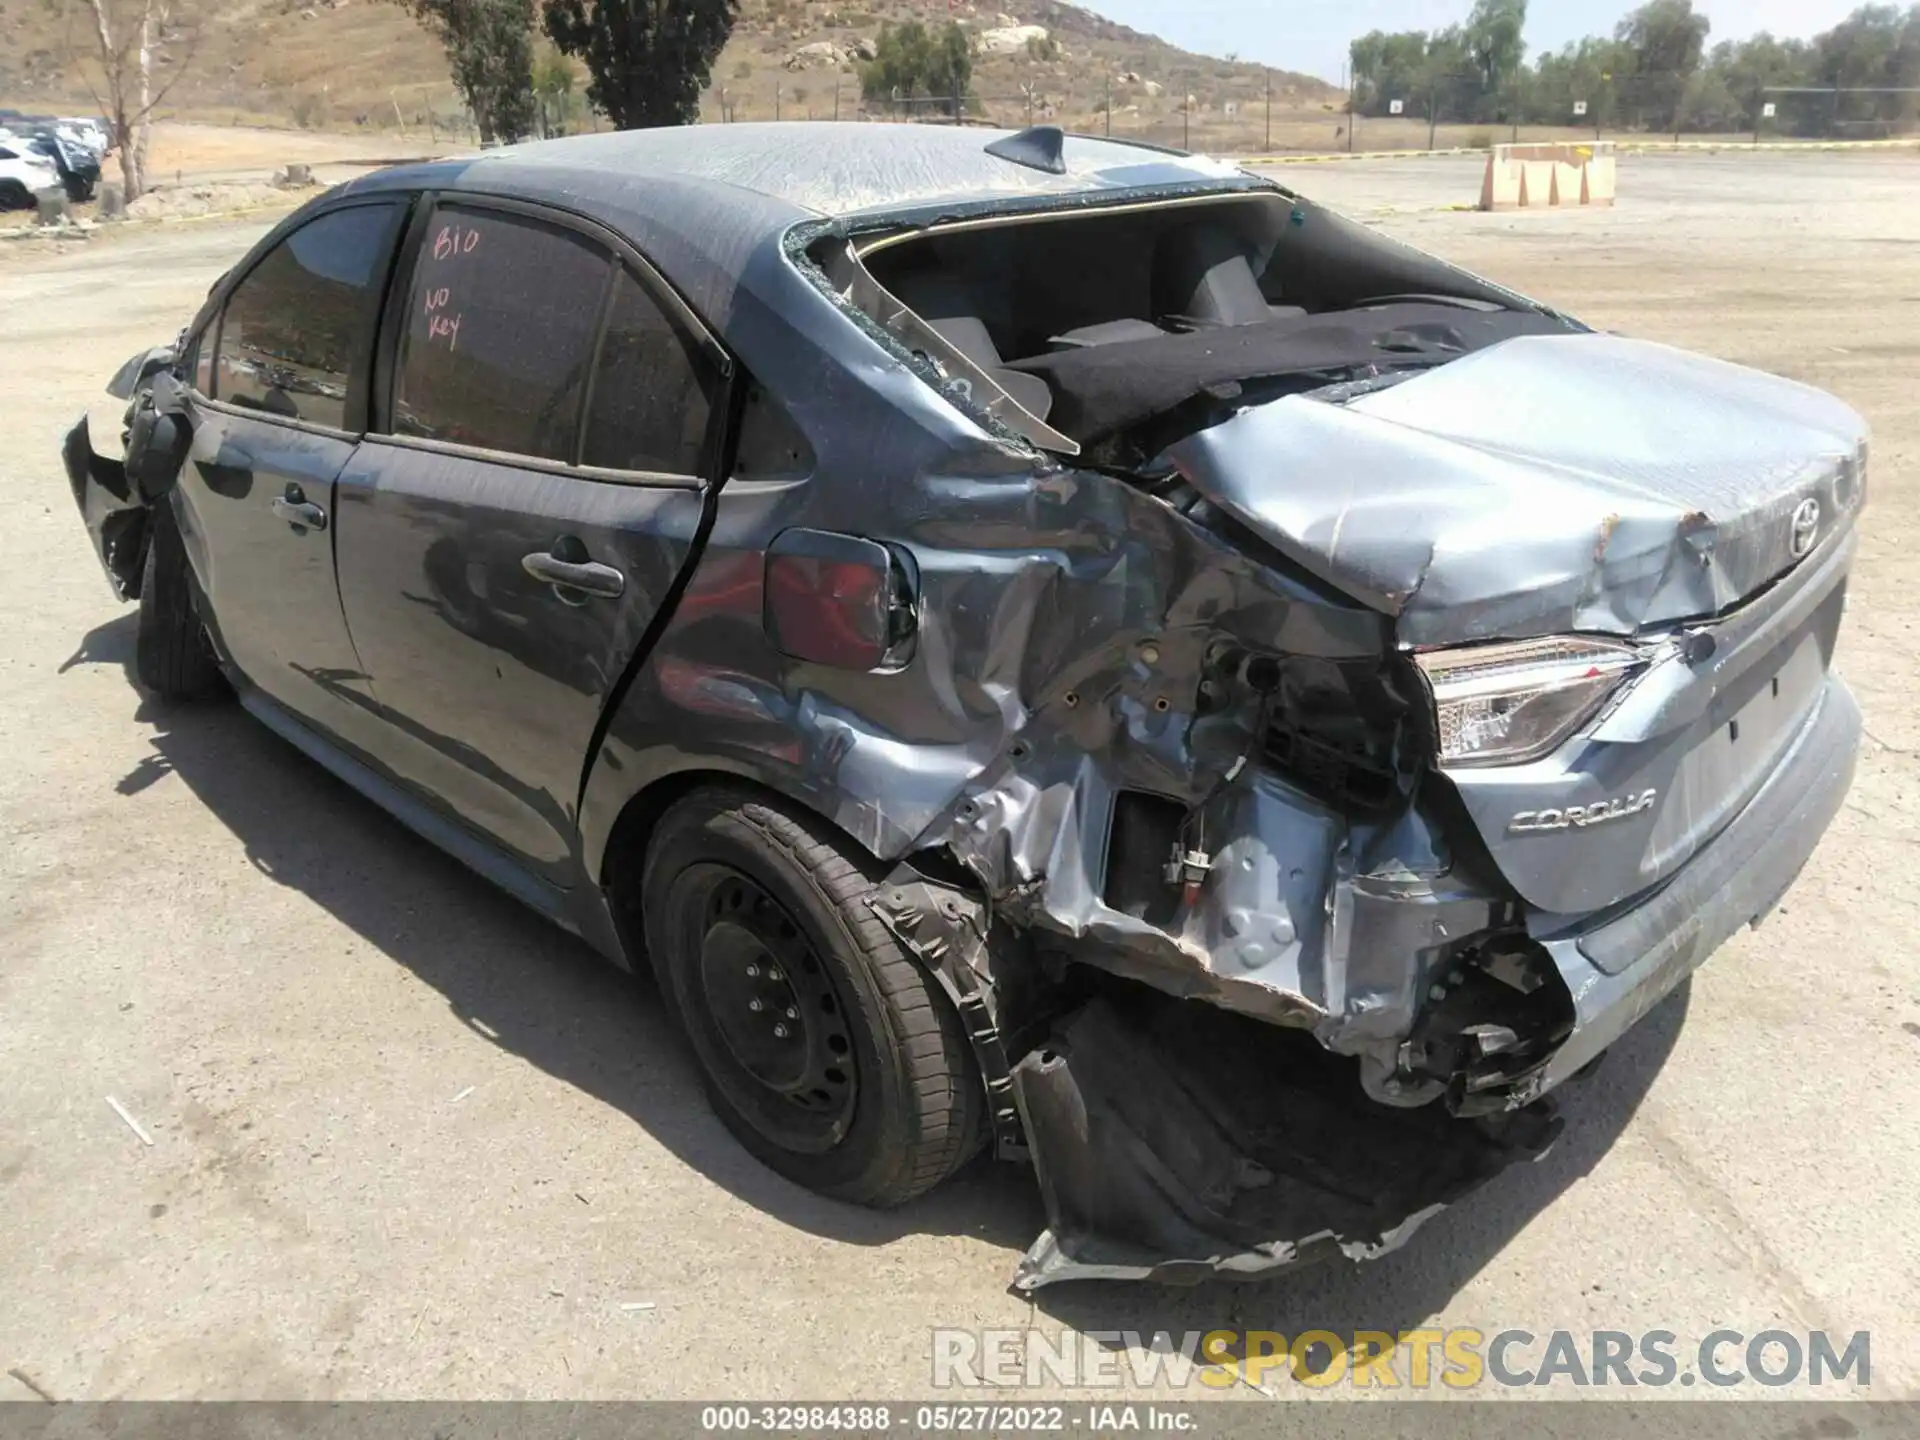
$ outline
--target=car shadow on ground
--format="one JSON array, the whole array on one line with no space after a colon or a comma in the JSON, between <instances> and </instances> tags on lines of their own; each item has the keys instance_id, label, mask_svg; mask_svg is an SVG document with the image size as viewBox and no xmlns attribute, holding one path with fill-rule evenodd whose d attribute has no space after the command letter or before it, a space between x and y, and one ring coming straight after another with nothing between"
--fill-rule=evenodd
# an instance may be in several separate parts
<instances>
[{"instance_id":1,"label":"car shadow on ground","mask_svg":"<svg viewBox=\"0 0 1920 1440\"><path fill-rule=\"evenodd\" d=\"M736 1144L704 1102L692 1059L671 1028L650 980L629 976L460 866L274 736L233 703L167 705L142 696L133 717L149 734L152 749L116 785L125 796L177 778L239 839L259 873L302 893L442 995L453 1013L475 1033L631 1118L683 1162L767 1214L814 1234L854 1245L883 1245L914 1233L968 1235L1005 1249L1007 1268L1044 1225L1044 1212L1029 1174L982 1157L936 1191L896 1211L876 1212L818 1197L773 1175ZM1188 1291L1132 1284L1065 1284L1038 1292L1039 1311L1077 1328L1145 1331L1225 1324L1293 1331L1310 1325L1339 1331L1410 1329L1441 1308L1555 1197L1593 1168L1631 1118L1677 1037L1686 1008L1685 988L1616 1045L1593 1077L1567 1088L1567 1131L1547 1157L1504 1173L1482 1191L1426 1224L1404 1251L1365 1266L1323 1265L1259 1282L1211 1285ZM130 613L93 630L65 666L114 665L131 674L135 619Z\"/></svg>"}]
</instances>

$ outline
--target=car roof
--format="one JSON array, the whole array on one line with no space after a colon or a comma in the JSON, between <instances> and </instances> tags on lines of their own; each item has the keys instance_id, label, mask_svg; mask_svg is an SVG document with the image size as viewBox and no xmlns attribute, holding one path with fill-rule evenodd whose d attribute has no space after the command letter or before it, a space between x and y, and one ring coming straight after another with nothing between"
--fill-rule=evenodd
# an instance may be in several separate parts
<instances>
[{"instance_id":1,"label":"car roof","mask_svg":"<svg viewBox=\"0 0 1920 1440\"><path fill-rule=\"evenodd\" d=\"M791 122L714 125L601 133L513 147L482 157L483 170L496 159L522 166L673 175L741 189L823 216L844 216L867 210L934 202L1074 194L1219 179L1235 173L1218 162L1144 146L1080 136L1066 137L1061 153L1064 173L1056 174L989 153L987 147L1015 132L985 128L866 122Z\"/></svg>"},{"instance_id":2,"label":"car roof","mask_svg":"<svg viewBox=\"0 0 1920 1440\"><path fill-rule=\"evenodd\" d=\"M939 208L963 210L1007 204L1089 201L1182 187L1262 185L1225 162L1142 145L1078 136L1064 138L1060 174L989 153L987 147L1020 132L989 128L860 122L788 122L725 124L609 132L489 149L472 156L402 166L368 175L341 188L359 193L406 188L507 196L569 209L623 234L654 261L708 320L726 332L738 288L758 289L754 276L796 223Z\"/></svg>"}]
</instances>

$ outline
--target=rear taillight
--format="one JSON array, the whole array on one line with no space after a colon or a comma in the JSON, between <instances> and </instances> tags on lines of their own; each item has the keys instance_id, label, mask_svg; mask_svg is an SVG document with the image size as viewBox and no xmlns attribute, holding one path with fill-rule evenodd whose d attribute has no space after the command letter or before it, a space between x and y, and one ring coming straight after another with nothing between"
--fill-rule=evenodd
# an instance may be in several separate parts
<instances>
[{"instance_id":1,"label":"rear taillight","mask_svg":"<svg viewBox=\"0 0 1920 1440\"><path fill-rule=\"evenodd\" d=\"M765 629L779 650L795 658L846 669L873 670L904 661L913 636L913 590L901 562L887 546L862 537L805 529L791 529L781 533L769 548L766 565Z\"/></svg>"},{"instance_id":2,"label":"rear taillight","mask_svg":"<svg viewBox=\"0 0 1920 1440\"><path fill-rule=\"evenodd\" d=\"M1637 648L1619 642L1578 635L1427 651L1413 657L1427 679L1434 701L1440 763L1444 766L1514 764L1537 758L1560 745L1591 717L1643 659Z\"/></svg>"}]
</instances>

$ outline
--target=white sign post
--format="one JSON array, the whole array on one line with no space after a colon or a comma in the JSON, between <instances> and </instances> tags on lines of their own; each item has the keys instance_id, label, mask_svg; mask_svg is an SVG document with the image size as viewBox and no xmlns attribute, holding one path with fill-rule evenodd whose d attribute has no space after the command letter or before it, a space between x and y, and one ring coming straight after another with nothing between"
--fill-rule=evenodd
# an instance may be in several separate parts
<instances>
[{"instance_id":1,"label":"white sign post","mask_svg":"<svg viewBox=\"0 0 1920 1440\"><path fill-rule=\"evenodd\" d=\"M1401 115L1404 110L1404 100L1400 99L1394 99L1389 102L1389 111L1391 115Z\"/></svg>"},{"instance_id":2,"label":"white sign post","mask_svg":"<svg viewBox=\"0 0 1920 1440\"><path fill-rule=\"evenodd\" d=\"M1577 117L1582 117L1586 115L1588 110L1588 103L1584 100L1574 101L1573 108L1573 114Z\"/></svg>"},{"instance_id":3,"label":"white sign post","mask_svg":"<svg viewBox=\"0 0 1920 1440\"><path fill-rule=\"evenodd\" d=\"M1776 102L1764 102L1761 113L1763 118L1767 119L1774 118L1777 112Z\"/></svg>"}]
</instances>

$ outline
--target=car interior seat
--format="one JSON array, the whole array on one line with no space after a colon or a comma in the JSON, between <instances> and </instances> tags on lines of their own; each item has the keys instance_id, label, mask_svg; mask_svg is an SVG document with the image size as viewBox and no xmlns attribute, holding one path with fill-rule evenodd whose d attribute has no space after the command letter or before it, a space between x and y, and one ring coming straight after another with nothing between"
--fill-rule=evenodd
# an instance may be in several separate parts
<instances>
[{"instance_id":1,"label":"car interior seat","mask_svg":"<svg viewBox=\"0 0 1920 1440\"><path fill-rule=\"evenodd\" d=\"M1216 225L1179 226L1162 236L1155 249L1153 272L1153 311L1175 329L1188 330L1256 324L1278 319L1303 318L1308 312L1302 307L1268 303L1243 242L1228 228Z\"/></svg>"},{"instance_id":2,"label":"car interior seat","mask_svg":"<svg viewBox=\"0 0 1920 1440\"><path fill-rule=\"evenodd\" d=\"M1007 369L977 300L966 285L949 275L931 274L898 283L897 296L950 345L978 367L1035 418L1045 421L1053 406L1053 393L1042 378Z\"/></svg>"}]
</instances>

